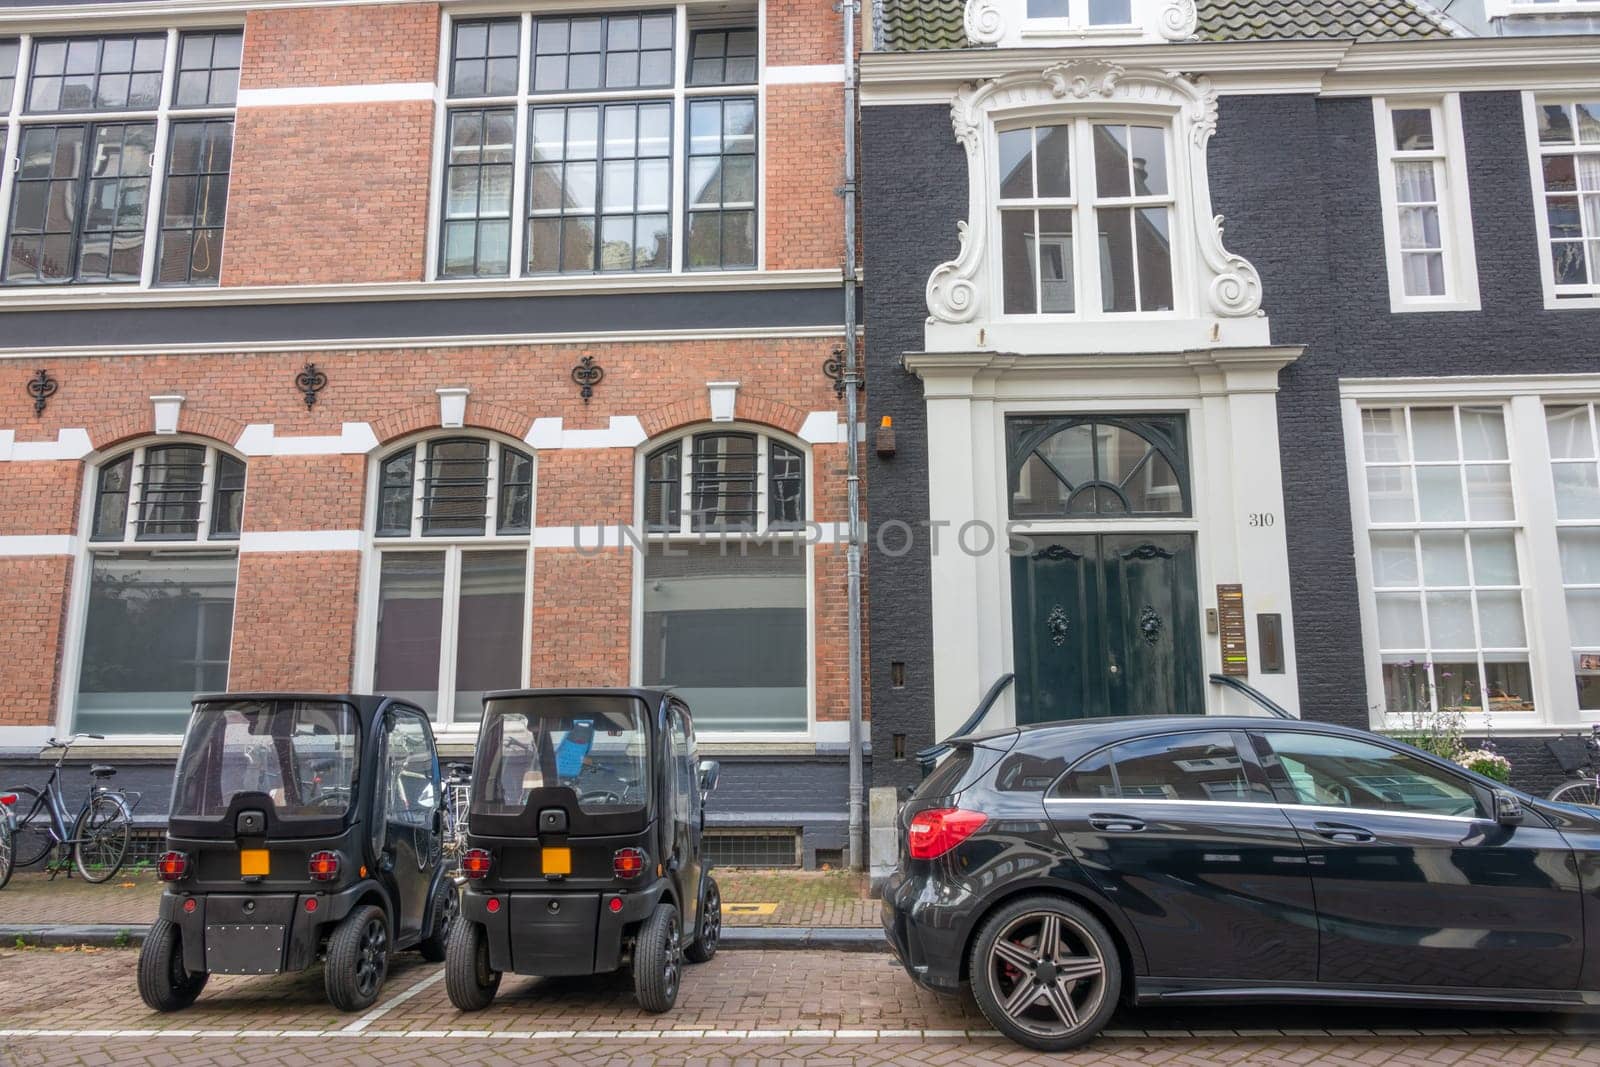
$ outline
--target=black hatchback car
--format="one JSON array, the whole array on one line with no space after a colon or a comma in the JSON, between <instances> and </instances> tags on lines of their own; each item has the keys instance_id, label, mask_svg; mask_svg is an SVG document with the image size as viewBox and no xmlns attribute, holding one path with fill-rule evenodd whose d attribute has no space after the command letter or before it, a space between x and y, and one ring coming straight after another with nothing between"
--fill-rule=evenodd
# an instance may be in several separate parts
<instances>
[{"instance_id":1,"label":"black hatchback car","mask_svg":"<svg viewBox=\"0 0 1600 1067\"><path fill-rule=\"evenodd\" d=\"M1120 1000L1136 1003L1266 1002L1391 1003L1496 1009L1592 1010L1600 1006L1600 952L1587 951L1586 928L1600 929L1600 818L1591 810L1538 800L1391 739L1328 724L1244 718L1163 717L1087 720L963 738L900 812L900 863L883 890L883 924L894 951L916 982L950 993L967 983L991 1024L1021 1044L1053 1052L1086 1042L1104 1026Z\"/></svg>"},{"instance_id":2,"label":"black hatchback car","mask_svg":"<svg viewBox=\"0 0 1600 1067\"><path fill-rule=\"evenodd\" d=\"M718 764L698 762L689 707L669 692L647 689L544 689L487 694L475 761L463 871L467 878L460 919L448 947L446 982L449 999L460 1010L481 1010L493 1001L503 972L548 977L609 973L630 966L639 1005L652 1013L670 1010L678 995L683 961L705 962L716 952L721 930L721 897L701 848L704 796L716 787Z\"/></svg>"},{"instance_id":3,"label":"black hatchback car","mask_svg":"<svg viewBox=\"0 0 1600 1067\"><path fill-rule=\"evenodd\" d=\"M199 996L210 974L266 974L304 970L323 957L327 997L341 1011L363 1010L378 998L392 952L414 948L432 963L442 961L458 898L442 862L442 815L439 765L427 715L409 704L383 696L264 693L196 697L175 775L167 850L158 861L158 873L168 884L140 955L137 985L146 1004L159 1011L185 1008Z\"/></svg>"}]
</instances>

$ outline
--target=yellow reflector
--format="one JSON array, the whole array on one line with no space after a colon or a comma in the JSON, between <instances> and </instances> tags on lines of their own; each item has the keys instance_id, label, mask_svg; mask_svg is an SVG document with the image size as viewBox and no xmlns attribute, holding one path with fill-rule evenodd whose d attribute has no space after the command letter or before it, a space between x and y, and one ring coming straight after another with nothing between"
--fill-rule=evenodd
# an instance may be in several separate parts
<instances>
[{"instance_id":1,"label":"yellow reflector","mask_svg":"<svg viewBox=\"0 0 1600 1067\"><path fill-rule=\"evenodd\" d=\"M542 873L546 875L570 875L572 871L571 849L567 847L545 847L542 851Z\"/></svg>"},{"instance_id":2,"label":"yellow reflector","mask_svg":"<svg viewBox=\"0 0 1600 1067\"><path fill-rule=\"evenodd\" d=\"M722 907L725 913L732 914L763 916L773 916L779 906L775 903L724 903Z\"/></svg>"},{"instance_id":3,"label":"yellow reflector","mask_svg":"<svg viewBox=\"0 0 1600 1067\"><path fill-rule=\"evenodd\" d=\"M270 854L268 850L262 849L245 849L240 851L240 867L241 877L260 877L267 876L270 872Z\"/></svg>"}]
</instances>

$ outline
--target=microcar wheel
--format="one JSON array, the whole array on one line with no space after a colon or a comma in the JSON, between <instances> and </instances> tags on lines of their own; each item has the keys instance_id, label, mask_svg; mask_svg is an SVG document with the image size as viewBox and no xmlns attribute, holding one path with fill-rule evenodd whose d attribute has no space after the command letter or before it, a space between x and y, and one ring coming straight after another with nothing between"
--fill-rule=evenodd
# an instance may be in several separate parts
<instances>
[{"instance_id":1,"label":"microcar wheel","mask_svg":"<svg viewBox=\"0 0 1600 1067\"><path fill-rule=\"evenodd\" d=\"M984 923L974 941L969 962L973 995L984 1015L1002 1033L1027 1047L1048 1052L1064 1051L1089 1041L1106 1025L1116 1007L1121 984L1120 961L1112 937L1095 917L1073 903L1057 897L1032 895L1001 908Z\"/></svg>"},{"instance_id":2,"label":"microcar wheel","mask_svg":"<svg viewBox=\"0 0 1600 1067\"><path fill-rule=\"evenodd\" d=\"M706 963L715 956L719 941L722 921L720 891L716 879L708 878L701 906L698 934L685 950L685 956L692 963Z\"/></svg>"},{"instance_id":3,"label":"microcar wheel","mask_svg":"<svg viewBox=\"0 0 1600 1067\"><path fill-rule=\"evenodd\" d=\"M633 967L636 999L643 1010L659 1014L673 1008L678 993L682 969L682 934L678 910L672 904L662 903L657 905L638 933L634 951Z\"/></svg>"},{"instance_id":4,"label":"microcar wheel","mask_svg":"<svg viewBox=\"0 0 1600 1067\"><path fill-rule=\"evenodd\" d=\"M433 927L428 936L419 943L418 950L423 960L432 963L445 961L452 927L456 924L459 905L459 900L455 883L447 877L442 879L435 892L432 904Z\"/></svg>"},{"instance_id":5,"label":"microcar wheel","mask_svg":"<svg viewBox=\"0 0 1600 1067\"><path fill-rule=\"evenodd\" d=\"M324 970L325 988L330 1002L339 1010L349 1012L364 1010L372 1005L379 996L386 976L389 951L388 925L383 910L371 904L355 908L337 927L328 940Z\"/></svg>"},{"instance_id":6,"label":"microcar wheel","mask_svg":"<svg viewBox=\"0 0 1600 1067\"><path fill-rule=\"evenodd\" d=\"M180 928L166 919L156 919L142 945L137 970L137 984L142 999L153 1010L164 1012L180 1010L192 1005L206 984L209 975L205 972L191 973L184 967Z\"/></svg>"},{"instance_id":7,"label":"microcar wheel","mask_svg":"<svg viewBox=\"0 0 1600 1067\"><path fill-rule=\"evenodd\" d=\"M486 930L481 924L464 919L459 919L452 924L446 955L446 988L451 1003L460 1011L479 1011L488 1007L496 995L501 979L501 973L490 968Z\"/></svg>"}]
</instances>

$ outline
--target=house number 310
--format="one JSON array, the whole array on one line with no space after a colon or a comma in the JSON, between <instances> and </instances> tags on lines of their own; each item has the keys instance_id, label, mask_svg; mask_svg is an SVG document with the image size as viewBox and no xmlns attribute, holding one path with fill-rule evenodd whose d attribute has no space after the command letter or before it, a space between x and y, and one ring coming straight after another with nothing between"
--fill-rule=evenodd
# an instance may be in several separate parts
<instances>
[{"instance_id":1,"label":"house number 310","mask_svg":"<svg viewBox=\"0 0 1600 1067\"><path fill-rule=\"evenodd\" d=\"M1266 528L1274 526L1276 522L1275 514L1268 512L1257 512L1247 514L1247 526L1254 528Z\"/></svg>"}]
</instances>

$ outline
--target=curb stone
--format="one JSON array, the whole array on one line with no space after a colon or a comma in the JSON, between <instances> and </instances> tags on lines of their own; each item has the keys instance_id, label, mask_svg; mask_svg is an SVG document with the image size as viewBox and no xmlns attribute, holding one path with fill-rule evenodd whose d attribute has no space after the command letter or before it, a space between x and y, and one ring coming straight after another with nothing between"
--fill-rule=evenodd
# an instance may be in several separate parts
<instances>
[{"instance_id":1,"label":"curb stone","mask_svg":"<svg viewBox=\"0 0 1600 1067\"><path fill-rule=\"evenodd\" d=\"M824 950L872 952L886 952L888 947L881 930L869 927L830 928L826 927L730 927L724 926L719 947L731 950L750 949L809 951ZM0 949L11 948L20 937L29 946L47 947L85 945L104 947L134 946L141 943L148 928L144 925L94 924L0 924Z\"/></svg>"}]
</instances>

